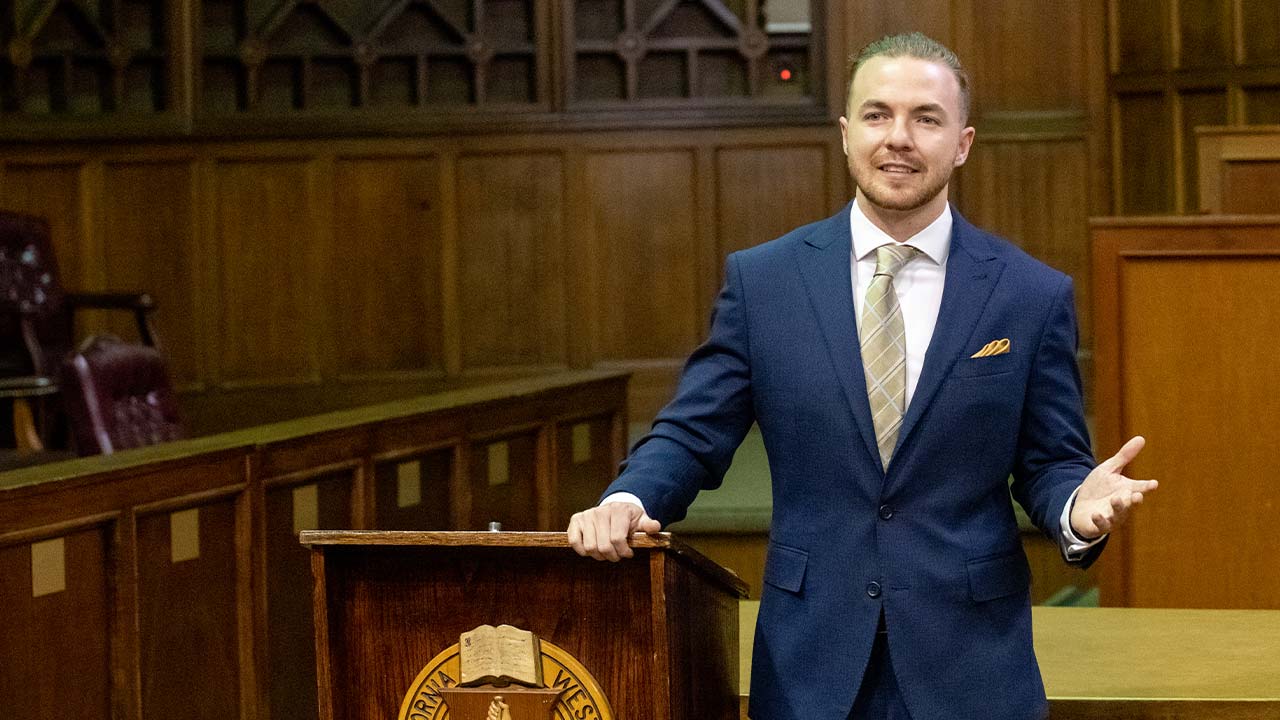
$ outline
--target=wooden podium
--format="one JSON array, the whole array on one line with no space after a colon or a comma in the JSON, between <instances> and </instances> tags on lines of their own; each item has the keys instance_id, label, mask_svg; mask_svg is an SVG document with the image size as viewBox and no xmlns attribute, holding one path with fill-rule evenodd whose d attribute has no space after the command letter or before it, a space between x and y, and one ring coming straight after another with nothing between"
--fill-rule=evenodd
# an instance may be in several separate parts
<instances>
[{"instance_id":1,"label":"wooden podium","mask_svg":"<svg viewBox=\"0 0 1280 720\"><path fill-rule=\"evenodd\" d=\"M613 564L580 557L569 548L565 533L304 531L300 541L312 549L320 720L465 719L449 712L440 691L457 682L457 645L460 634L482 625L513 625L541 637L545 683L560 690L566 718L634 720L733 719L739 717L738 661L738 601L747 591L740 579L669 535L634 537L635 558ZM511 720L527 720L513 713Z\"/></svg>"}]
</instances>

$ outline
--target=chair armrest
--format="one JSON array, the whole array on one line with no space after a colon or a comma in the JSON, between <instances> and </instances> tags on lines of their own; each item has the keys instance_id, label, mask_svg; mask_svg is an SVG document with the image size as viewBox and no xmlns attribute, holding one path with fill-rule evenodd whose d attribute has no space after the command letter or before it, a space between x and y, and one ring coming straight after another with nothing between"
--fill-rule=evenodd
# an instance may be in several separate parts
<instances>
[{"instance_id":1,"label":"chair armrest","mask_svg":"<svg viewBox=\"0 0 1280 720\"><path fill-rule=\"evenodd\" d=\"M45 376L19 376L0 378L0 398L36 397L54 394L58 392L58 387L51 377Z\"/></svg>"},{"instance_id":2,"label":"chair armrest","mask_svg":"<svg viewBox=\"0 0 1280 720\"><path fill-rule=\"evenodd\" d=\"M142 292L68 292L64 295L66 303L77 308L114 309L149 312L154 309L154 302L149 294Z\"/></svg>"},{"instance_id":3,"label":"chair armrest","mask_svg":"<svg viewBox=\"0 0 1280 720\"><path fill-rule=\"evenodd\" d=\"M150 317L155 305L150 294L139 292L134 293L118 292L75 292L65 294L65 307L72 311L85 308L94 309L102 309L125 310L133 312L142 342L147 345L159 348L160 344Z\"/></svg>"}]
</instances>

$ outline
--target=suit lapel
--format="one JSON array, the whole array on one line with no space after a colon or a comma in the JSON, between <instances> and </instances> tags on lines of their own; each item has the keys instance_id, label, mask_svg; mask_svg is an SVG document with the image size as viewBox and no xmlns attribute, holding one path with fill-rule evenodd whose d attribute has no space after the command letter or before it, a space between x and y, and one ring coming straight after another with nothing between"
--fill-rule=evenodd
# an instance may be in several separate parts
<instances>
[{"instance_id":1,"label":"suit lapel","mask_svg":"<svg viewBox=\"0 0 1280 720\"><path fill-rule=\"evenodd\" d=\"M796 250L800 271L827 345L838 380L855 419L855 423L872 458L879 458L862 367L854 308L851 268L851 235L848 205L845 210L822 223Z\"/></svg>"},{"instance_id":2,"label":"suit lapel","mask_svg":"<svg viewBox=\"0 0 1280 720\"><path fill-rule=\"evenodd\" d=\"M952 245L948 258L942 300L934 332L928 348L920 377L900 430L895 459L926 410L971 337L1004 266L1003 262L994 256L987 241L953 209Z\"/></svg>"}]
</instances>

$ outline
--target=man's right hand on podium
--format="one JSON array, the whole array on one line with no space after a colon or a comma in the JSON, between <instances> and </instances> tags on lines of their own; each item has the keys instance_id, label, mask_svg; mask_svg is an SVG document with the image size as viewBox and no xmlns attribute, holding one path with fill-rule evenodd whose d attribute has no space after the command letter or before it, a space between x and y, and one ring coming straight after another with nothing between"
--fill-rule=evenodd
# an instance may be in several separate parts
<instances>
[{"instance_id":1,"label":"man's right hand on podium","mask_svg":"<svg viewBox=\"0 0 1280 720\"><path fill-rule=\"evenodd\" d=\"M634 532L658 533L661 529L660 523L647 515L642 507L634 503L613 501L577 513L572 516L567 530L569 543L579 555L592 557L598 560L618 561L623 558L631 558L634 554L628 543L629 538Z\"/></svg>"}]
</instances>

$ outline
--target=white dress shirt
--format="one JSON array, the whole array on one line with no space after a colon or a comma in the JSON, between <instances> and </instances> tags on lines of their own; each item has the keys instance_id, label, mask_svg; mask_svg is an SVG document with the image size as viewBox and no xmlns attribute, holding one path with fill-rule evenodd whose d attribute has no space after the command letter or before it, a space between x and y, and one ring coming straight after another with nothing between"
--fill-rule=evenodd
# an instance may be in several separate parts
<instances>
[{"instance_id":1,"label":"white dress shirt","mask_svg":"<svg viewBox=\"0 0 1280 720\"><path fill-rule=\"evenodd\" d=\"M933 222L903 243L921 251L918 256L904 265L894 277L893 284L904 322L906 349L906 377L905 400L908 408L915 391L940 310L951 240L953 218L949 203ZM897 242L869 220L855 201L851 205L850 221L852 241L850 261L855 315L860 327L864 299L876 267L876 247ZM1060 521L1060 545L1068 559L1077 559L1083 552L1103 538L1087 541L1076 535L1070 526L1070 510L1074 503L1077 488L1064 508ZM632 493L613 493L600 502L628 502L643 507L643 503Z\"/></svg>"}]
</instances>

